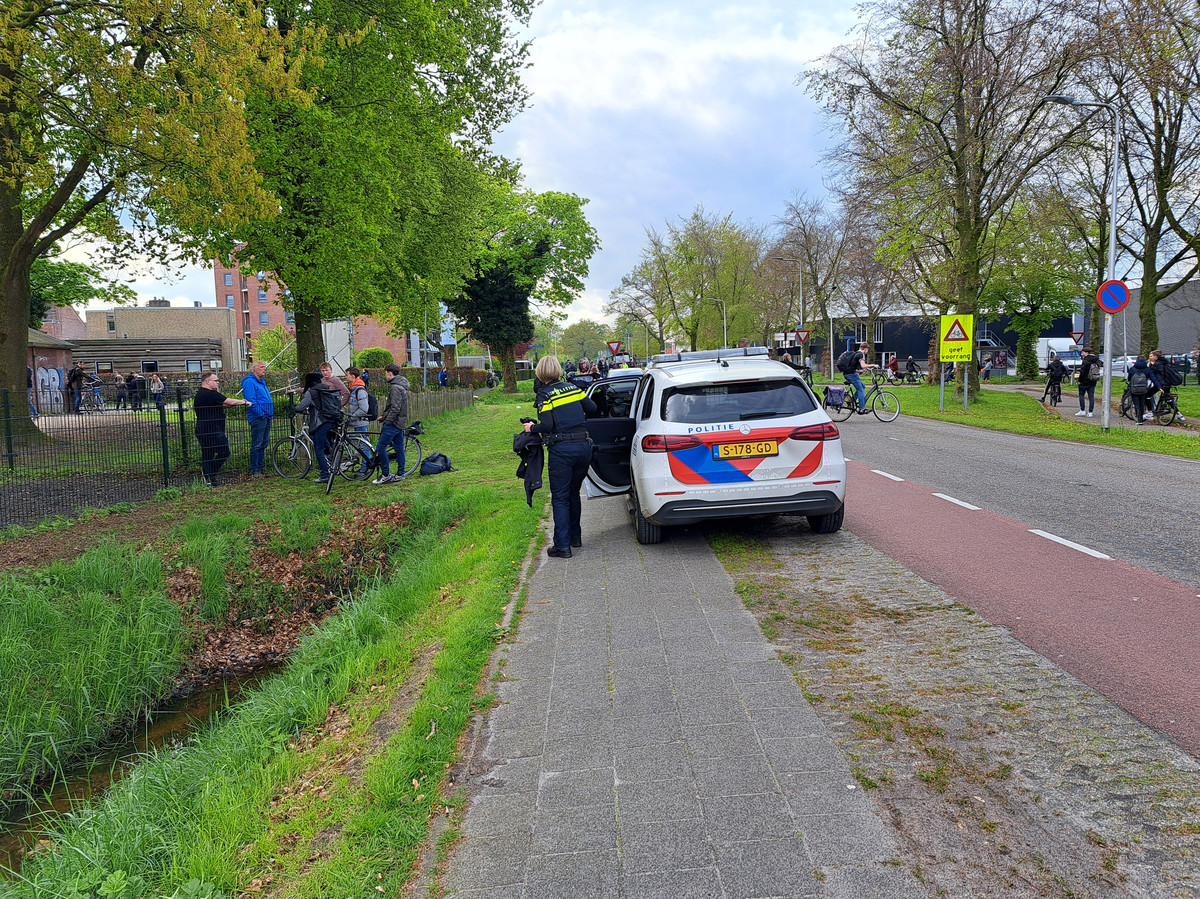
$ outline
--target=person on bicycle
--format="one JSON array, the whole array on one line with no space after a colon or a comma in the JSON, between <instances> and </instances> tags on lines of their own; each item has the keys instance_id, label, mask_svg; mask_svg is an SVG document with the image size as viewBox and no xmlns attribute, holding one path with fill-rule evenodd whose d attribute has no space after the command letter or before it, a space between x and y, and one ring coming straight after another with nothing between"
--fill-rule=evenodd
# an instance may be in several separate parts
<instances>
[{"instance_id":1,"label":"person on bicycle","mask_svg":"<svg viewBox=\"0 0 1200 899\"><path fill-rule=\"evenodd\" d=\"M342 415L340 398L337 390L324 382L320 370L306 374L303 397L295 406L296 411L308 413L309 434L312 440L314 453L320 470L320 476L314 479L314 483L325 484L332 476L327 451L329 433L340 424Z\"/></svg>"},{"instance_id":2,"label":"person on bicycle","mask_svg":"<svg viewBox=\"0 0 1200 899\"><path fill-rule=\"evenodd\" d=\"M866 343L861 343L853 356L852 361L848 364L843 372L846 380L855 388L855 392L859 414L865 414L869 411L866 407L866 391L859 374L862 371L878 369L877 365L866 363L866 355L870 346Z\"/></svg>"},{"instance_id":3,"label":"person on bicycle","mask_svg":"<svg viewBox=\"0 0 1200 899\"><path fill-rule=\"evenodd\" d=\"M1052 354L1046 368L1047 384L1042 397L1042 403L1053 393L1061 393L1061 383L1069 374L1065 365L1057 356Z\"/></svg>"},{"instance_id":4,"label":"person on bicycle","mask_svg":"<svg viewBox=\"0 0 1200 899\"><path fill-rule=\"evenodd\" d=\"M1079 371L1078 391L1079 411L1076 416L1094 417L1095 393L1095 384L1102 379L1102 365L1099 359L1090 346L1084 346ZM1085 411L1085 397L1087 401L1087 407Z\"/></svg>"},{"instance_id":5,"label":"person on bicycle","mask_svg":"<svg viewBox=\"0 0 1200 899\"><path fill-rule=\"evenodd\" d=\"M888 381L895 381L898 373L898 356L893 355L885 367Z\"/></svg>"},{"instance_id":6,"label":"person on bicycle","mask_svg":"<svg viewBox=\"0 0 1200 899\"><path fill-rule=\"evenodd\" d=\"M1148 364L1156 380L1161 386L1161 392L1164 397L1172 394L1172 388L1181 384L1183 379L1165 357L1161 350L1155 349L1149 353ZM1157 407L1157 401L1155 397L1159 391L1152 390L1147 396L1149 408L1154 411ZM1176 417L1181 421L1186 420L1182 414L1177 412Z\"/></svg>"},{"instance_id":7,"label":"person on bicycle","mask_svg":"<svg viewBox=\"0 0 1200 899\"><path fill-rule=\"evenodd\" d=\"M399 365L392 363L385 367L384 376L389 385L389 394L386 406L379 417L381 431L376 450L381 474L371 482L376 485L398 482L404 479L405 464L404 431L408 423L409 381L401 374ZM391 475L389 464L389 447L395 451L398 468L396 474Z\"/></svg>"},{"instance_id":8,"label":"person on bicycle","mask_svg":"<svg viewBox=\"0 0 1200 899\"><path fill-rule=\"evenodd\" d=\"M1148 399L1163 388L1158 381L1145 357L1138 356L1137 360L1127 374L1128 389L1135 409L1135 419L1138 425L1153 418L1153 412L1149 411Z\"/></svg>"},{"instance_id":9,"label":"person on bicycle","mask_svg":"<svg viewBox=\"0 0 1200 899\"><path fill-rule=\"evenodd\" d=\"M907 360L905 369L908 380L914 383L920 379L921 373L920 367L914 360L913 356L909 355Z\"/></svg>"}]
</instances>

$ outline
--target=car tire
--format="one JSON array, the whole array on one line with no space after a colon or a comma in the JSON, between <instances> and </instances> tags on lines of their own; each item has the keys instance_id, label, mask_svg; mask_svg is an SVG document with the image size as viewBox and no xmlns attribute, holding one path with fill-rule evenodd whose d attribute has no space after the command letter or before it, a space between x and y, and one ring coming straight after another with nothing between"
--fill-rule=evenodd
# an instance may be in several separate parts
<instances>
[{"instance_id":1,"label":"car tire","mask_svg":"<svg viewBox=\"0 0 1200 899\"><path fill-rule=\"evenodd\" d=\"M826 534L833 533L841 529L844 518L844 505L835 512L822 515L806 516L811 529L815 533Z\"/></svg>"},{"instance_id":2,"label":"car tire","mask_svg":"<svg viewBox=\"0 0 1200 899\"><path fill-rule=\"evenodd\" d=\"M632 507L632 512L634 520L637 542L642 545L651 545L660 543L662 539L662 527L647 520L642 513L636 495L636 487L631 483Z\"/></svg>"}]
</instances>

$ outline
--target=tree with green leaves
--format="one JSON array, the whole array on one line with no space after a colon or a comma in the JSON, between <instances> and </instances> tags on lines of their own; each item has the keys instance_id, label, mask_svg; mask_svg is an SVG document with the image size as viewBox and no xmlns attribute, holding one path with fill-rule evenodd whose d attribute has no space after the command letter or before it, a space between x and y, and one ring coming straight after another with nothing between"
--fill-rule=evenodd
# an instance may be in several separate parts
<instances>
[{"instance_id":1,"label":"tree with green leaves","mask_svg":"<svg viewBox=\"0 0 1200 899\"><path fill-rule=\"evenodd\" d=\"M280 199L278 213L235 230L236 247L227 248L242 264L273 273L289 290L287 305L293 310L300 365L306 369L324 360L322 321L363 313L385 320L419 323L436 309L436 298L455 293L470 273L481 240L482 208L490 192L484 167L492 131L522 108L526 96L519 80L527 46L510 35L510 27L528 22L530 0L452 0L434 5L415 5L405 0L385 0L365 6L351 0L312 5L270 0L262 4L281 37L299 25L319 29L329 37L318 49L320 65L304 65L304 83L312 102L272 97L251 96L252 136L264 180ZM287 64L298 64L304 57L300 47Z\"/></svg>"},{"instance_id":2,"label":"tree with green leaves","mask_svg":"<svg viewBox=\"0 0 1200 899\"><path fill-rule=\"evenodd\" d=\"M0 296L0 387L24 391L32 279L35 260L51 255L55 246L72 234L87 234L105 243L105 261L114 262L139 254L167 262L207 258L208 251L231 226L278 205L261 183L247 137L245 96L253 91L288 93L294 78L279 67L282 54L279 36L263 28L256 6L222 0L115 0L103 4L88 0L11 0L0 6ZM291 37L300 46L307 36L299 32Z\"/></svg>"},{"instance_id":3,"label":"tree with green leaves","mask_svg":"<svg viewBox=\"0 0 1200 899\"><path fill-rule=\"evenodd\" d=\"M295 338L283 324L271 328L260 330L253 338L252 352L255 359L268 365L273 371L298 371L297 362L298 361Z\"/></svg>"},{"instance_id":4,"label":"tree with green leaves","mask_svg":"<svg viewBox=\"0 0 1200 899\"><path fill-rule=\"evenodd\" d=\"M606 344L609 338L609 326L588 319L584 319L566 328L562 336L562 354L577 361L581 357L586 357L595 362L598 356L607 349Z\"/></svg>"},{"instance_id":5,"label":"tree with green leaves","mask_svg":"<svg viewBox=\"0 0 1200 899\"><path fill-rule=\"evenodd\" d=\"M804 77L814 95L845 129L846 139L834 154L858 182L872 188L878 219L885 224L885 257L897 268L911 263L924 290L959 313L975 313L988 280L995 242L1003 228L1004 218L1019 191L1072 134L1046 127L1047 95L1060 94L1092 47L1076 7L1062 0L876 0L864 6L867 21L855 42L835 49ZM977 375L969 365L971 389L978 389Z\"/></svg>"},{"instance_id":6,"label":"tree with green leaves","mask_svg":"<svg viewBox=\"0 0 1200 899\"><path fill-rule=\"evenodd\" d=\"M516 392L515 360L519 346L529 344L534 334L531 303L547 312L567 307L583 288L589 261L600 243L594 229L583 215L584 200L572 194L549 192L538 194L497 186L487 213L487 238L475 265L475 272L459 294L447 300L446 306L473 338L487 344L501 364L505 392Z\"/></svg>"},{"instance_id":7,"label":"tree with green leaves","mask_svg":"<svg viewBox=\"0 0 1200 899\"><path fill-rule=\"evenodd\" d=\"M34 260L30 274L30 295L29 328L40 329L49 308L83 305L95 300L121 305L136 300L136 293L127 285L105 278L97 268L83 263L63 261L45 255Z\"/></svg>"}]
</instances>

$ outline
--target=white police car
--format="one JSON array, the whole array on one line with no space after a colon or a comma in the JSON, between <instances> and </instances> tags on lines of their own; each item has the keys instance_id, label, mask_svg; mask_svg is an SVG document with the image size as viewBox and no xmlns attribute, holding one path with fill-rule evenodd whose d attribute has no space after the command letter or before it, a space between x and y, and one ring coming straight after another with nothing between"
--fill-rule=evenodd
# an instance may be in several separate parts
<instances>
[{"instance_id":1,"label":"white police car","mask_svg":"<svg viewBox=\"0 0 1200 899\"><path fill-rule=\"evenodd\" d=\"M846 473L839 432L796 370L768 358L763 346L655 356L644 373L618 372L588 389L599 410L586 424L595 447L585 487L588 498L629 494L639 543L659 543L664 526L692 524L707 520L776 513L804 515L816 533L836 532L843 522Z\"/></svg>"}]
</instances>

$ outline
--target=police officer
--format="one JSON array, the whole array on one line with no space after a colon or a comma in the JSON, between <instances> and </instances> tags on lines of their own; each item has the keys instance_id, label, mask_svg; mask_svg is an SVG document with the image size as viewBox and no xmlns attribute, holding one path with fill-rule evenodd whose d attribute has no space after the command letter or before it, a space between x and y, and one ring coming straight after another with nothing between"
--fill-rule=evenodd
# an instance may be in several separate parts
<instances>
[{"instance_id":1,"label":"police officer","mask_svg":"<svg viewBox=\"0 0 1200 899\"><path fill-rule=\"evenodd\" d=\"M539 418L537 422L524 422L525 432L541 434L547 447L548 477L554 522L553 545L547 552L550 557L571 558L572 548L581 546L581 508L580 491L591 457L591 444L585 427L586 415L597 411L597 407L575 383L564 381L562 368L556 356L544 356L537 363L534 373L543 386L538 390L535 403Z\"/></svg>"}]
</instances>

